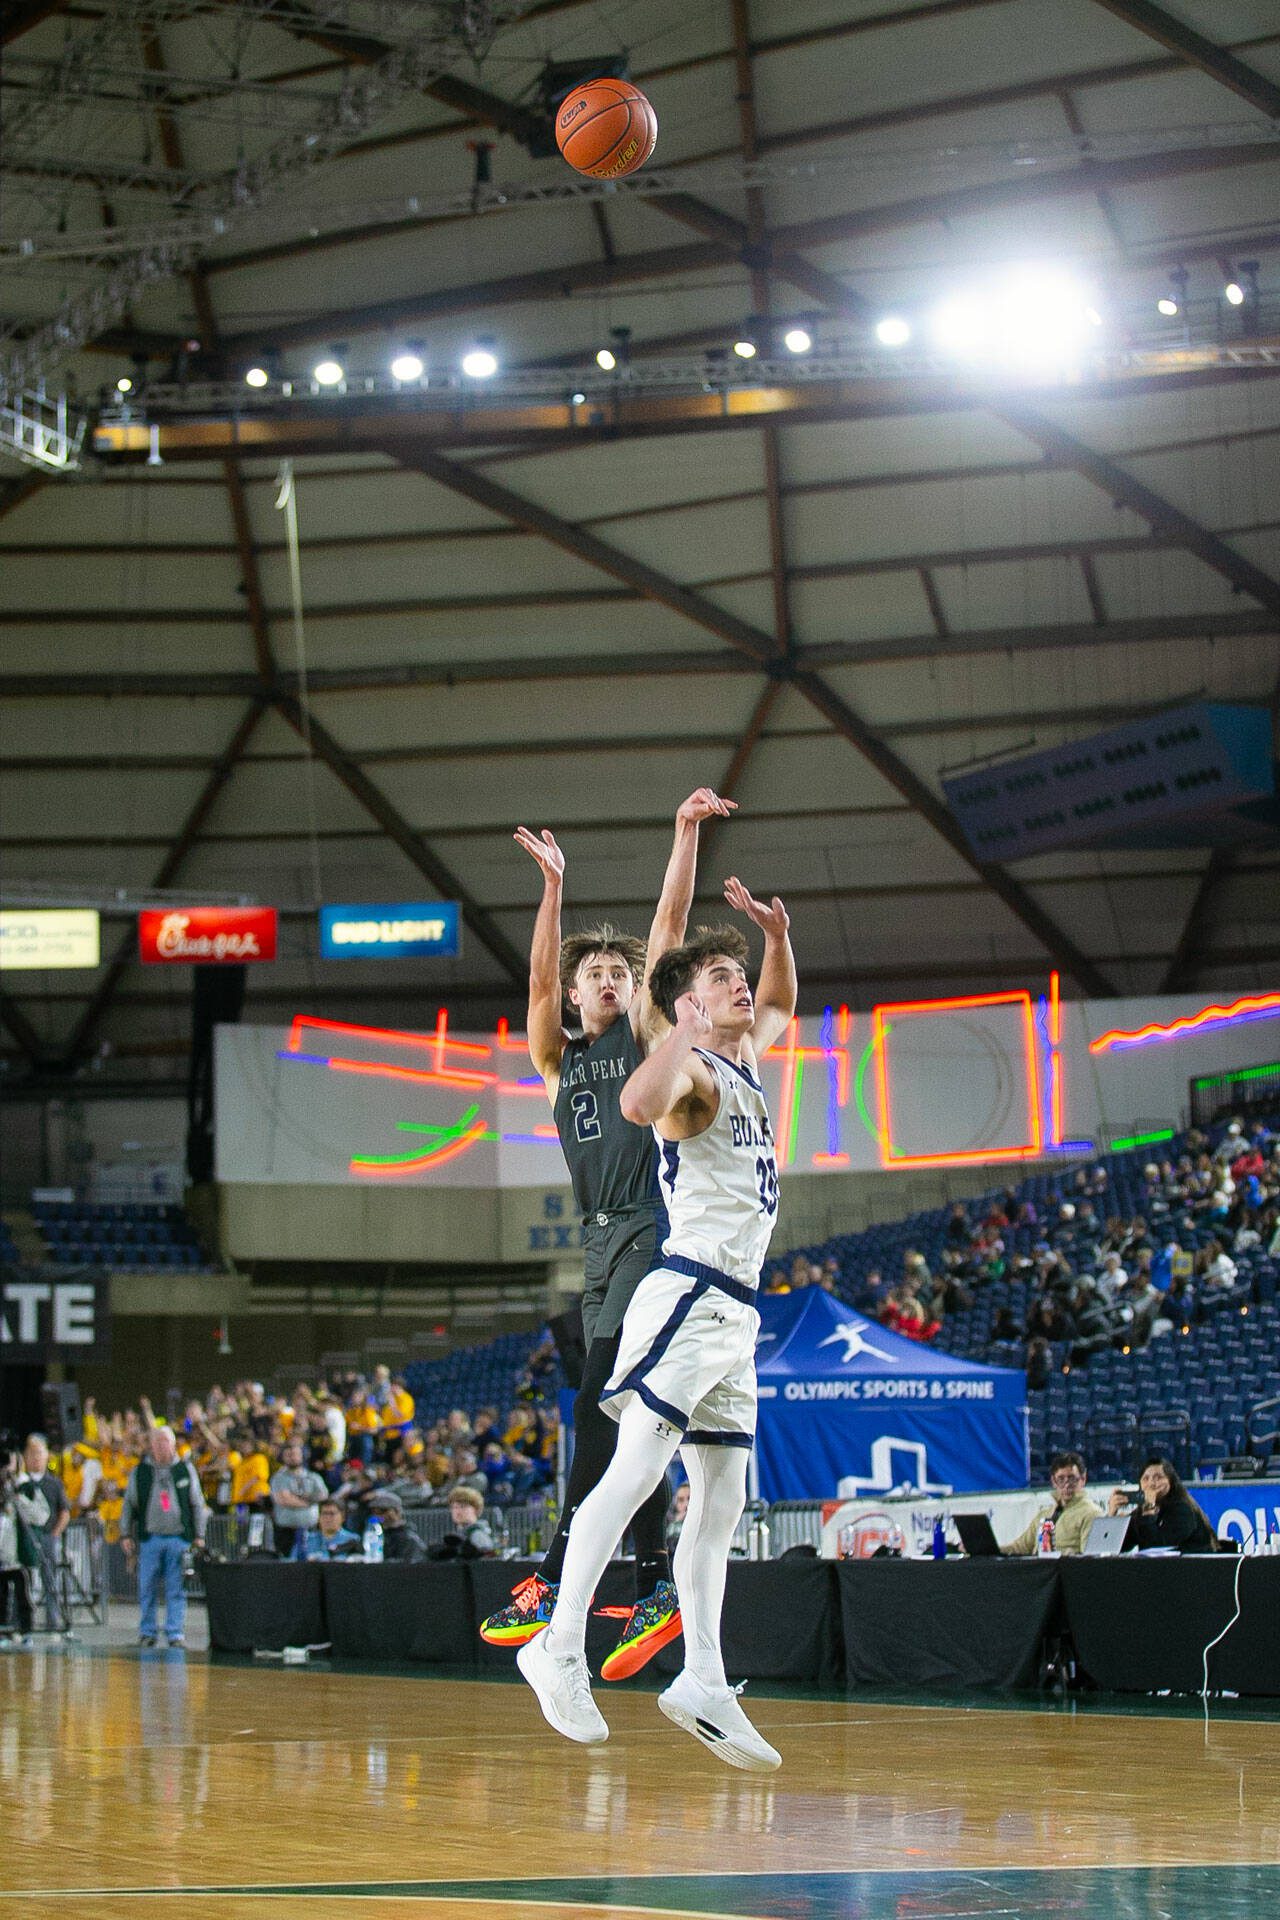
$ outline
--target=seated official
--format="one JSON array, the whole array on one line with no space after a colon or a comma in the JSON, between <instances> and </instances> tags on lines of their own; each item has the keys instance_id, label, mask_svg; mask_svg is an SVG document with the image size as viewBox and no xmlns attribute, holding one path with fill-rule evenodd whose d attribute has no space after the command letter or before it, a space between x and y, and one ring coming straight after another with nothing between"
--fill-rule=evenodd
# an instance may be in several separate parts
<instances>
[{"instance_id":1,"label":"seated official","mask_svg":"<svg viewBox=\"0 0 1280 1920\"><path fill-rule=\"evenodd\" d=\"M381 1524L384 1536L383 1557L386 1562L417 1562L425 1559L424 1549L418 1537L407 1528L403 1506L399 1496L389 1491L380 1490L369 1498L367 1503L370 1516Z\"/></svg>"},{"instance_id":2,"label":"seated official","mask_svg":"<svg viewBox=\"0 0 1280 1920\"><path fill-rule=\"evenodd\" d=\"M1138 1549L1171 1548L1181 1553L1200 1554L1217 1551L1216 1535L1207 1516L1189 1493L1171 1462L1161 1456L1153 1456L1143 1465L1138 1502L1134 1502L1126 1489L1115 1489L1109 1501L1109 1512L1114 1515L1137 1510L1133 1545Z\"/></svg>"},{"instance_id":3,"label":"seated official","mask_svg":"<svg viewBox=\"0 0 1280 1920\"><path fill-rule=\"evenodd\" d=\"M1082 1456L1076 1450L1055 1454L1050 1461L1050 1482L1054 1499L1040 1508L1031 1522L1014 1540L1001 1547L1002 1554L1012 1556L1032 1556L1038 1553L1043 1520L1048 1517L1053 1523L1053 1550L1059 1554L1072 1555L1082 1552L1094 1519L1101 1517L1100 1510L1085 1494L1087 1474Z\"/></svg>"},{"instance_id":4,"label":"seated official","mask_svg":"<svg viewBox=\"0 0 1280 1920\"><path fill-rule=\"evenodd\" d=\"M317 1527L306 1531L301 1557L309 1561L321 1561L360 1556L362 1552L362 1543L359 1535L344 1526L344 1507L341 1501L332 1496L319 1503Z\"/></svg>"}]
</instances>

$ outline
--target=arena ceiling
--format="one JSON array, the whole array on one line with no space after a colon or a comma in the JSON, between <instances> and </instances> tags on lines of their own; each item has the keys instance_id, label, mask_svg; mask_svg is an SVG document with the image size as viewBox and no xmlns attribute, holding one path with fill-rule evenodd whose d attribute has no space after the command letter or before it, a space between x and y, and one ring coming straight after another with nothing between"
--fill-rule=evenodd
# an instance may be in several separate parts
<instances>
[{"instance_id":1,"label":"arena ceiling","mask_svg":"<svg viewBox=\"0 0 1280 1920\"><path fill-rule=\"evenodd\" d=\"M741 813L706 845L700 918L729 870L790 903L804 1006L1042 984L1056 965L1069 995L1247 989L1273 976L1280 945L1274 848L1062 853L1002 867L974 863L942 799L941 774L1032 744L1046 748L1188 698L1275 705L1280 661L1280 23L1273 0L546 0L522 7L247 0L16 0L5 9L1 344L28 384L116 402L73 475L2 463L3 880L7 897L244 896L283 908L284 958L251 974L248 1018L284 1018L299 1008L378 1023L520 1014L537 876L510 829L551 825L567 851L570 913L642 929L662 870L675 804L700 782L734 795ZM189 1030L186 981L134 965L131 920L116 915L98 975L11 976L2 1003L10 1073L56 1076L111 1047L124 1074L168 1076ZM1106 349L1071 381L1011 378L879 346L873 328L1033 260L1097 289ZM564 197L564 163L530 154L547 130L538 83L547 63L623 57L656 106L667 187ZM464 902L464 957L423 967L317 959L315 903L440 896ZM459 354L489 334L504 368L492 387L455 391ZM427 362L427 397L389 390L384 368L408 339ZM303 620L296 621L279 467L293 461ZM347 375L343 390L308 398L311 366L336 346ZM789 373L776 337L797 321L814 350ZM624 367L603 383L593 355L621 338ZM746 329L760 341L759 373L730 351ZM1169 323L1154 312L1173 275L1182 311ZM1225 278L1245 279L1244 311L1223 304ZM252 401L240 382L259 363L271 381Z\"/></svg>"}]
</instances>

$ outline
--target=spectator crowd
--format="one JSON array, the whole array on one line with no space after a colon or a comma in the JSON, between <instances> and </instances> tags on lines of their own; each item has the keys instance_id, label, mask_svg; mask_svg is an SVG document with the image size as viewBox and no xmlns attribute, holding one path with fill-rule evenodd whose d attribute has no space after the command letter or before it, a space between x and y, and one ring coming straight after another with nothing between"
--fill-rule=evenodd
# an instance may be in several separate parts
<instances>
[{"instance_id":1,"label":"spectator crowd","mask_svg":"<svg viewBox=\"0 0 1280 1920\"><path fill-rule=\"evenodd\" d=\"M379 1364L368 1377L349 1372L316 1385L299 1383L289 1395L269 1393L260 1382L245 1379L190 1400L173 1426L178 1458L190 1462L209 1512L240 1516L269 1515L279 1552L325 1559L357 1550L371 1518L383 1528L387 1558L417 1558L421 1546L404 1517L415 1508L448 1509L458 1549L486 1553L495 1547L485 1511L537 1499L554 1483L558 1428L557 1408L539 1392L546 1341L541 1341L514 1378L512 1404L452 1409L446 1416L423 1425L404 1377ZM152 1451L152 1435L166 1427L144 1396L136 1407L103 1414L91 1398L84 1402L83 1439L50 1461L72 1515L98 1514L109 1542L121 1537L130 1474Z\"/></svg>"}]
</instances>

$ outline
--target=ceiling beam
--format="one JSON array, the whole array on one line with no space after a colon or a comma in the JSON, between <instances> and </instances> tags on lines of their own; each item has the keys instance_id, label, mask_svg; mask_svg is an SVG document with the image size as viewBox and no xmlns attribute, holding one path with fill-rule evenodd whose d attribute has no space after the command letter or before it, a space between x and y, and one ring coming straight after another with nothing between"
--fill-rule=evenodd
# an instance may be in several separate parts
<instances>
[{"instance_id":1,"label":"ceiling beam","mask_svg":"<svg viewBox=\"0 0 1280 1920\"><path fill-rule=\"evenodd\" d=\"M204 783L196 799L150 881L149 890L154 892L166 889L178 873L233 772L261 718L263 706L259 689ZM136 930L130 926L96 984L62 1054L62 1071L68 1071L83 1060L95 1037L100 1022L136 952Z\"/></svg>"},{"instance_id":2,"label":"ceiling beam","mask_svg":"<svg viewBox=\"0 0 1280 1920\"><path fill-rule=\"evenodd\" d=\"M1244 640L1280 635L1280 622L1259 610L1243 609L1207 615L1191 614L1040 626L960 630L942 638L933 631L876 640L820 643L796 649L796 663L819 669L1024 652L1208 640ZM597 655L517 656L478 659L458 656L434 662L383 663L310 669L307 682L312 695L402 691L417 687L567 681L600 678L744 674L754 671L754 664L736 650L612 653L604 664ZM0 697L15 699L231 699L252 697L260 682L249 672L162 672L146 670L132 673L0 673ZM285 669L277 681L286 690L297 691L297 677Z\"/></svg>"},{"instance_id":3,"label":"ceiling beam","mask_svg":"<svg viewBox=\"0 0 1280 1920\"><path fill-rule=\"evenodd\" d=\"M30 474L23 477L5 480L0 485L0 520L2 520L50 483L43 474Z\"/></svg>"},{"instance_id":4,"label":"ceiling beam","mask_svg":"<svg viewBox=\"0 0 1280 1920\"><path fill-rule=\"evenodd\" d=\"M66 10L69 0L12 0L0 12L0 45L8 45L48 18Z\"/></svg>"},{"instance_id":5,"label":"ceiling beam","mask_svg":"<svg viewBox=\"0 0 1280 1920\"><path fill-rule=\"evenodd\" d=\"M1028 407L1001 401L991 408L996 415L1039 445L1055 464L1072 469L1107 494L1117 503L1139 514L1156 534L1189 551L1229 582L1233 589L1254 599L1274 617L1280 618L1280 582L1165 498L1143 484L1115 462L1073 437L1046 416Z\"/></svg>"},{"instance_id":6,"label":"ceiling beam","mask_svg":"<svg viewBox=\"0 0 1280 1920\"><path fill-rule=\"evenodd\" d=\"M763 630L753 627L647 565L587 534L530 500L465 467L414 448L406 455L406 463L492 512L523 526L673 609L796 687L829 722L991 887L1053 957L1088 993L1105 998L1115 991L1103 973L1062 933L1028 893L1006 871L977 862L952 815L916 774L875 735L858 714L812 671L796 668Z\"/></svg>"},{"instance_id":7,"label":"ceiling beam","mask_svg":"<svg viewBox=\"0 0 1280 1920\"><path fill-rule=\"evenodd\" d=\"M452 870L418 834L313 713L306 713L295 695L279 689L273 702L281 715L364 808L423 877L447 900L458 901L465 924L518 987L527 988L528 963Z\"/></svg>"},{"instance_id":8,"label":"ceiling beam","mask_svg":"<svg viewBox=\"0 0 1280 1920\"><path fill-rule=\"evenodd\" d=\"M40 1070L46 1064L47 1050L35 1029L7 990L0 987L0 1023L10 1032L32 1069Z\"/></svg>"},{"instance_id":9,"label":"ceiling beam","mask_svg":"<svg viewBox=\"0 0 1280 1920\"><path fill-rule=\"evenodd\" d=\"M1182 929L1159 987L1160 994L1173 994L1191 985L1207 925L1208 910L1220 884L1231 870L1234 850L1220 847L1212 851L1194 891Z\"/></svg>"},{"instance_id":10,"label":"ceiling beam","mask_svg":"<svg viewBox=\"0 0 1280 1920\"><path fill-rule=\"evenodd\" d=\"M1200 70L1273 121L1280 120L1280 87L1225 49L1150 0L1094 0L1096 4Z\"/></svg>"}]
</instances>

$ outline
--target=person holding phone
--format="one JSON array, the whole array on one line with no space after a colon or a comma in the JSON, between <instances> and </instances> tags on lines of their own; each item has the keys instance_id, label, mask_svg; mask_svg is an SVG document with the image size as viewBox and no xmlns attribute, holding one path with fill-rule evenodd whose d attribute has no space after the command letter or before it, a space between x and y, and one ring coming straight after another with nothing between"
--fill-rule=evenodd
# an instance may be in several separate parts
<instances>
[{"instance_id":1,"label":"person holding phone","mask_svg":"<svg viewBox=\"0 0 1280 1920\"><path fill-rule=\"evenodd\" d=\"M1127 1489L1116 1489L1109 1498L1108 1512L1113 1515L1136 1511L1136 1521L1132 1531L1137 1549L1170 1548L1180 1553L1210 1553L1216 1551L1216 1536L1206 1514L1190 1495L1172 1463L1161 1456L1151 1456L1143 1466L1137 1494Z\"/></svg>"}]
</instances>

